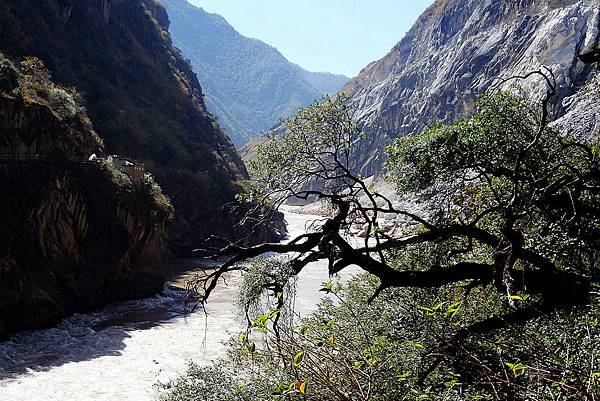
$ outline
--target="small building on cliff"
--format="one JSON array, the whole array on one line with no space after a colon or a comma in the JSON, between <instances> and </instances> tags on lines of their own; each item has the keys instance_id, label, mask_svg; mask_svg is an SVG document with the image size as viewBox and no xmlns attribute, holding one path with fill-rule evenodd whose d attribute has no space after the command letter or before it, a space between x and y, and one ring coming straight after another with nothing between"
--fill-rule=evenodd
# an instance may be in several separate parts
<instances>
[{"instance_id":1,"label":"small building on cliff","mask_svg":"<svg viewBox=\"0 0 600 401\"><path fill-rule=\"evenodd\" d=\"M145 173L145 164L134 161L131 161L125 158L114 155L111 158L113 166L120 171L125 174L129 176L132 180L139 179L143 178Z\"/></svg>"}]
</instances>

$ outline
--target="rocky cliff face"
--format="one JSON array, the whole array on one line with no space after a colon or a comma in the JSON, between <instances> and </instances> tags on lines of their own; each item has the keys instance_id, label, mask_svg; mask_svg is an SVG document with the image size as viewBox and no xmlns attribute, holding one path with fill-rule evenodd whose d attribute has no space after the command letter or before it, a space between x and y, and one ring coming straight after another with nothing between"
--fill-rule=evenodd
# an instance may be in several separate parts
<instances>
[{"instance_id":1,"label":"rocky cliff face","mask_svg":"<svg viewBox=\"0 0 600 401\"><path fill-rule=\"evenodd\" d=\"M168 252L165 237L170 205L157 201L165 198L147 181L134 182L106 164L76 161L71 158L102 151L102 144L85 115L66 118L47 104L19 95L0 93L0 244L0 337L16 330L45 327L71 312L87 310L117 299L148 296L161 290L166 276ZM43 157L38 160L25 158L34 154ZM22 88L14 93L23 93Z\"/></svg>"},{"instance_id":2,"label":"rocky cliff face","mask_svg":"<svg viewBox=\"0 0 600 401\"><path fill-rule=\"evenodd\" d=\"M565 98L562 104L566 113L556 120L553 124L567 134L578 138L582 140L592 140L597 139L600 134L600 76L598 74L591 79L573 95Z\"/></svg>"},{"instance_id":3,"label":"rocky cliff face","mask_svg":"<svg viewBox=\"0 0 600 401\"><path fill-rule=\"evenodd\" d=\"M237 188L235 181L246 177L245 168L230 141L206 110L200 85L190 66L172 45L167 30L169 21L164 8L155 0L0 0L0 50L16 61L25 56L36 56L44 61L58 83L78 88L84 95L89 116L110 154L120 154L143 161L172 200L177 212L172 238L175 250L185 251L199 246L209 234L231 235L235 221L222 206L233 201Z\"/></svg>"},{"instance_id":4,"label":"rocky cliff face","mask_svg":"<svg viewBox=\"0 0 600 401\"><path fill-rule=\"evenodd\" d=\"M0 337L18 330L44 327L73 312L89 310L115 300L149 296L161 291L166 275L168 249L165 241L166 217L158 215L145 215L128 203L114 200L114 195L124 195L127 189L115 187L106 172L92 166L85 168L58 167L30 162L24 163L0 163L0 188L2 195L0 216L3 226L0 233Z\"/></svg>"},{"instance_id":5,"label":"rocky cliff face","mask_svg":"<svg viewBox=\"0 0 600 401\"><path fill-rule=\"evenodd\" d=\"M369 65L343 89L358 107L356 118L363 123L368 140L358 162L358 168L368 175L381 172L384 158L383 148L397 137L419 132L432 122L454 122L468 111L472 100L502 80L547 66L554 72L558 89L554 118L559 118L573 108L572 100L578 89L591 76L592 68L576 58L584 49L598 47L600 27L600 5L597 0L438 0L418 20L406 36L382 59ZM531 79L521 83L527 96L538 99L545 89L541 80Z\"/></svg>"},{"instance_id":6,"label":"rocky cliff face","mask_svg":"<svg viewBox=\"0 0 600 401\"><path fill-rule=\"evenodd\" d=\"M240 34L222 17L216 14L212 14L192 5L186 0L163 0L172 21L170 29L174 42L191 61L200 78L206 94L206 101L210 111L215 113L235 144L240 146L273 126L281 118L286 117L325 94L336 94L349 79L339 75L309 72L290 62L276 49L258 40L245 37Z\"/></svg>"}]
</instances>

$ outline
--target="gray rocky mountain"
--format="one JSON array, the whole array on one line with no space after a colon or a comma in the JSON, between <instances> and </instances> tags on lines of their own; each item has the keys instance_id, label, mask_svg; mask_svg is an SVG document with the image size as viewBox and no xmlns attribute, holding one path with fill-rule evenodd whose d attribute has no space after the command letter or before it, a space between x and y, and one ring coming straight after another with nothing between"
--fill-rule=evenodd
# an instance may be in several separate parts
<instances>
[{"instance_id":1,"label":"gray rocky mountain","mask_svg":"<svg viewBox=\"0 0 600 401\"><path fill-rule=\"evenodd\" d=\"M600 74L589 81L575 94L564 99L563 104L566 113L553 123L567 134L582 139L594 139L600 132Z\"/></svg>"},{"instance_id":2,"label":"gray rocky mountain","mask_svg":"<svg viewBox=\"0 0 600 401\"><path fill-rule=\"evenodd\" d=\"M368 141L358 161L359 170L368 175L381 172L384 156L383 148L397 137L419 132L434 121L453 122L469 111L473 101L480 94L494 86L501 86L502 79L526 73L544 66L552 70L556 78L558 93L556 98L555 117L562 118L562 125L572 125L574 117L586 113L587 129L598 128L597 114L589 111L597 102L577 92L593 74L594 68L576 57L586 49L598 47L600 22L600 2L596 0L437 0L417 21L409 32L384 58L369 65L343 89L357 106L356 118L363 123ZM524 93L534 99L540 98L546 89L539 78L520 82Z\"/></svg>"}]
</instances>

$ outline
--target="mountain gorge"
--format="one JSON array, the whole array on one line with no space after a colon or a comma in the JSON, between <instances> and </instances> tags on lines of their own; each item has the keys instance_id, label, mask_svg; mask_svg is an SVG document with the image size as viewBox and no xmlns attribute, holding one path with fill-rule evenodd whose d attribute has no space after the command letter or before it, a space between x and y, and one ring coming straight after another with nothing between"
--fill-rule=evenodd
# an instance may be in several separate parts
<instances>
[{"instance_id":1,"label":"mountain gorge","mask_svg":"<svg viewBox=\"0 0 600 401\"><path fill-rule=\"evenodd\" d=\"M172 45L168 34L169 18L164 8L156 0L54 0L42 1L25 0L21 1L0 1L0 50L15 61L27 56L37 56L47 65L58 84L76 87L83 95L85 106L98 134L103 138L108 152L140 160L155 177L176 208L176 215L170 237L174 252L185 252L199 245L203 239L212 234L234 236L235 218L222 206L233 201L238 190L236 181L246 177L245 168L232 144L211 115L206 110L200 85L191 67Z\"/></svg>"},{"instance_id":2,"label":"mountain gorge","mask_svg":"<svg viewBox=\"0 0 600 401\"><path fill-rule=\"evenodd\" d=\"M233 208L240 181L247 178L246 169L229 138L206 109L200 85L192 68L170 42L168 14L157 0L48 0L0 1L0 190L2 194L0 218L0 337L17 330L45 327L70 313L92 309L118 299L146 297L163 290L170 256L187 255L212 234L251 242L279 238L285 227L273 232L267 225L245 229L238 224L243 212ZM143 172L135 177L113 162L115 153Z\"/></svg>"},{"instance_id":3,"label":"mountain gorge","mask_svg":"<svg viewBox=\"0 0 600 401\"><path fill-rule=\"evenodd\" d=\"M319 61L347 68L380 45L389 50L392 25L406 31L403 16L429 7L385 57L366 66L356 78L304 70L268 44L242 36L222 17L192 5L202 0L0 0L0 401L130 400L143 401L231 401L514 400L597 401L600 379L600 0L423 0L419 2L252 2L259 14L306 43L315 38L339 47ZM248 0L227 0L226 7L247 7ZM240 14L255 26L261 18Z\"/></svg>"},{"instance_id":4,"label":"mountain gorge","mask_svg":"<svg viewBox=\"0 0 600 401\"><path fill-rule=\"evenodd\" d=\"M580 61L578 55L599 45L600 5L594 0L535 1L531 0L512 1L506 0L439 0L424 13L401 41L382 59L367 66L343 89L357 109L355 117L362 125L368 139L357 163L359 171L368 175L380 173L385 156L384 149L394 138L419 132L434 122L451 123L468 113L474 99L494 86L509 87L515 80L501 84L503 79L525 74L546 65L556 77L557 92L553 118L559 118L570 112L579 103L571 100L578 90L592 75L593 67ZM519 82L526 96L539 100L546 89L540 77Z\"/></svg>"},{"instance_id":5,"label":"mountain gorge","mask_svg":"<svg viewBox=\"0 0 600 401\"><path fill-rule=\"evenodd\" d=\"M185 57L189 58L203 86L208 109L217 115L221 124L236 146L242 146L250 139L257 136L277 123L279 119L290 115L300 108L325 94L335 94L347 83L348 78L335 74L309 72L290 62L276 49L258 40L245 37L240 34L221 16L209 13L191 4L186 0L162 0L172 22L170 30L175 45L181 49Z\"/></svg>"}]
</instances>

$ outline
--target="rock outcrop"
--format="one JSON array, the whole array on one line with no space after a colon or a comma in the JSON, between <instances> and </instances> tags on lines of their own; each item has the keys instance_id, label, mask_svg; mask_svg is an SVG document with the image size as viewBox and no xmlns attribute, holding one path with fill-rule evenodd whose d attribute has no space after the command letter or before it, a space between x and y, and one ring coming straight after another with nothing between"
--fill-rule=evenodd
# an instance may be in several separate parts
<instances>
[{"instance_id":1,"label":"rock outcrop","mask_svg":"<svg viewBox=\"0 0 600 401\"><path fill-rule=\"evenodd\" d=\"M367 175L381 173L385 148L394 138L419 132L432 122L453 122L467 113L477 96L495 86L510 86L514 81L502 84L502 80L547 66L555 75L558 90L554 117L559 118L566 113L573 96L584 82L590 78L593 68L576 57L586 48L596 48L599 43L600 21L600 4L595 0L439 0L424 13L401 41L382 59L369 65L343 89L358 109L355 117L363 124L368 140L357 164L359 169ZM526 95L537 100L544 93L544 85L538 78L520 82Z\"/></svg>"},{"instance_id":2,"label":"rock outcrop","mask_svg":"<svg viewBox=\"0 0 600 401\"><path fill-rule=\"evenodd\" d=\"M600 134L600 75L596 75L593 79L589 80L577 93L564 99L562 104L566 113L555 121L553 124L567 134L582 140L592 140L597 139Z\"/></svg>"},{"instance_id":3,"label":"rock outcrop","mask_svg":"<svg viewBox=\"0 0 600 401\"><path fill-rule=\"evenodd\" d=\"M101 154L103 143L93 130L90 120L79 115L67 125L58 117L52 108L42 104L27 102L23 99L0 93L0 152L9 155L21 154L34 155L47 155L57 151L68 157L88 157L93 154Z\"/></svg>"}]
</instances>

